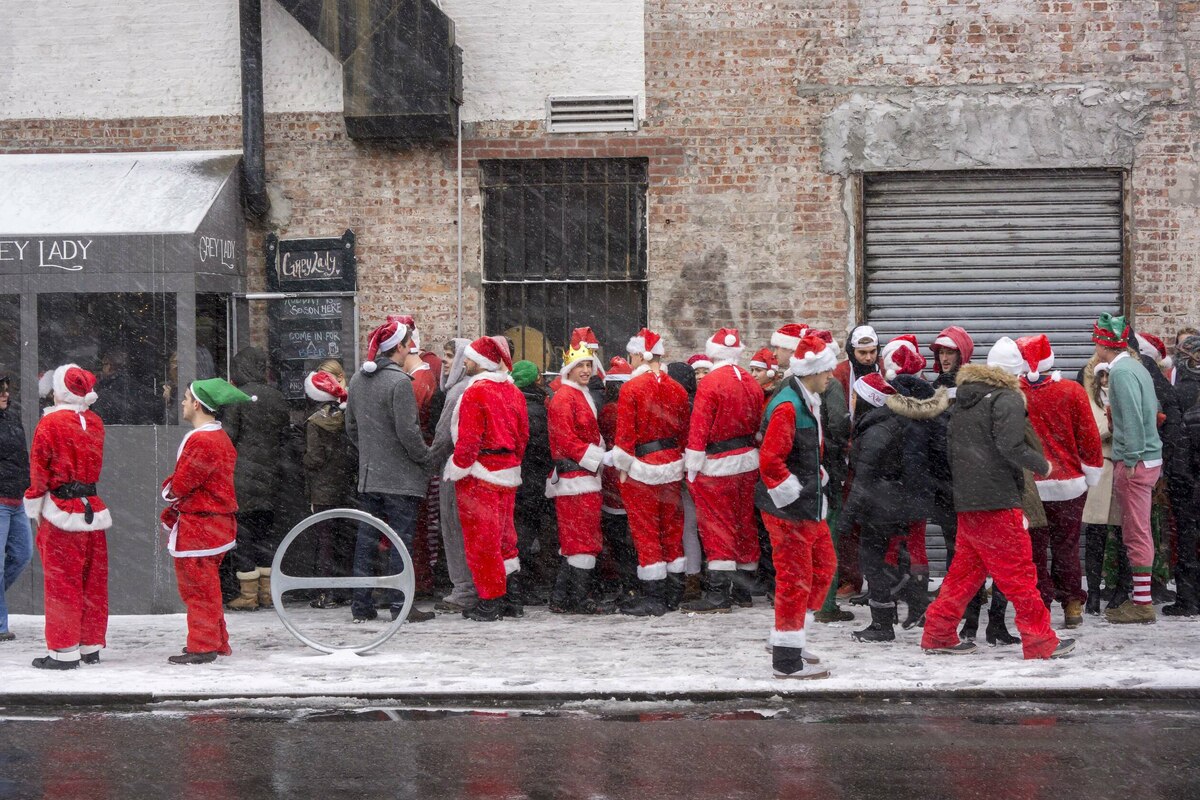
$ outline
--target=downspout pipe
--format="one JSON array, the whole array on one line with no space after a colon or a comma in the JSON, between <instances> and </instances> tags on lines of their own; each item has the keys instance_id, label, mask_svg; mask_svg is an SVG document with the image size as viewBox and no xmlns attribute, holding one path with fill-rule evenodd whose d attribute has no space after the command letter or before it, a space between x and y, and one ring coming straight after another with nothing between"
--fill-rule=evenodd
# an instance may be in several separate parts
<instances>
[{"instance_id":1,"label":"downspout pipe","mask_svg":"<svg viewBox=\"0 0 1200 800\"><path fill-rule=\"evenodd\" d=\"M247 216L254 220L263 220L270 209L270 201L266 189L263 82L262 29L261 0L239 0L239 14L243 150L242 165L242 200Z\"/></svg>"}]
</instances>

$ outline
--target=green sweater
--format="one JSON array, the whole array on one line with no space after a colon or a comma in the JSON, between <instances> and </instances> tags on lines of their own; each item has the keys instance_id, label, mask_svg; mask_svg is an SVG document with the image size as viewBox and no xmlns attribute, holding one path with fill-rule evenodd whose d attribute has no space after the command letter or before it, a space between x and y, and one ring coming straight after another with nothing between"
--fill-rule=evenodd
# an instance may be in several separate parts
<instances>
[{"instance_id":1,"label":"green sweater","mask_svg":"<svg viewBox=\"0 0 1200 800\"><path fill-rule=\"evenodd\" d=\"M1109 381L1109 396L1112 420L1112 460L1133 467L1140 461L1153 461L1162 459L1162 443L1158 433L1157 419L1159 405L1151 376L1137 358L1125 355L1112 362Z\"/></svg>"}]
</instances>

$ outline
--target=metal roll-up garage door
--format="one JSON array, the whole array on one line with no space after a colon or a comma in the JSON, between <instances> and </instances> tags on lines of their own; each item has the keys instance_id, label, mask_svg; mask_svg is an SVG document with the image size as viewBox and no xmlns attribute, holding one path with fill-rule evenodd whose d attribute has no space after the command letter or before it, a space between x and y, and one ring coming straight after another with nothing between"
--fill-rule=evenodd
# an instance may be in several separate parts
<instances>
[{"instance_id":1,"label":"metal roll-up garage door","mask_svg":"<svg viewBox=\"0 0 1200 800\"><path fill-rule=\"evenodd\" d=\"M884 340L900 333L916 333L926 353L933 338L945 325L960 324L973 336L977 363L998 337L1047 333L1055 350L1058 368L1074 371L1090 358L1092 323L1101 311L1120 312L1122 305L1122 180L1119 172L1104 170L903 173L867 175L864 182L864 279L866 317Z\"/></svg>"}]
</instances>

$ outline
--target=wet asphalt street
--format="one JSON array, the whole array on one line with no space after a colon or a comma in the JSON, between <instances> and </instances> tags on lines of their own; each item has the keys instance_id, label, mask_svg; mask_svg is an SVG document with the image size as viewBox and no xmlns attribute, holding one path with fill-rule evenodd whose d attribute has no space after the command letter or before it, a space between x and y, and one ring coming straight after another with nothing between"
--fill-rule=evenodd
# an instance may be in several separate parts
<instances>
[{"instance_id":1,"label":"wet asphalt street","mask_svg":"<svg viewBox=\"0 0 1200 800\"><path fill-rule=\"evenodd\" d=\"M166 706L151 710L107 711L0 708L0 797L106 800L121 798L377 798L652 798L941 799L1123 798L1184 800L1200 797L1200 703L1179 701L1002 703L993 701L889 703L871 699L858 703L819 701L780 704L594 705L543 712L523 710L441 711L376 708L347 709Z\"/></svg>"}]
</instances>

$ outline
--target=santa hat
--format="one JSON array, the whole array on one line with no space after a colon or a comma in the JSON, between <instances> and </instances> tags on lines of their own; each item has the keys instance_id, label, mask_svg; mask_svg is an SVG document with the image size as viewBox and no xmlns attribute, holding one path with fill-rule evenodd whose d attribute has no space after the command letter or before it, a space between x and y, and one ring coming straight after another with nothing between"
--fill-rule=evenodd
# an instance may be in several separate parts
<instances>
[{"instance_id":1,"label":"santa hat","mask_svg":"<svg viewBox=\"0 0 1200 800\"><path fill-rule=\"evenodd\" d=\"M736 361L744 350L738 330L734 328L721 328L705 344L705 353L711 361Z\"/></svg>"},{"instance_id":2,"label":"santa hat","mask_svg":"<svg viewBox=\"0 0 1200 800\"><path fill-rule=\"evenodd\" d=\"M337 402L340 408L346 408L347 392L332 374L324 371L316 371L307 375L304 382L306 395L311 399L318 402Z\"/></svg>"},{"instance_id":3,"label":"santa hat","mask_svg":"<svg viewBox=\"0 0 1200 800\"><path fill-rule=\"evenodd\" d=\"M1026 372L1028 365L1023 357L1017 344L1010 337L1001 337L989 351L987 358L987 366L1000 369L1012 375L1020 376Z\"/></svg>"},{"instance_id":4,"label":"santa hat","mask_svg":"<svg viewBox=\"0 0 1200 800\"><path fill-rule=\"evenodd\" d=\"M805 336L808 330L806 325L794 323L789 323L776 330L771 337L770 343L772 347L785 348L794 351L798 346L801 338Z\"/></svg>"},{"instance_id":5,"label":"santa hat","mask_svg":"<svg viewBox=\"0 0 1200 800\"><path fill-rule=\"evenodd\" d=\"M1094 343L1103 347L1120 350L1126 348L1129 335L1129 327L1124 316L1114 316L1104 311L1094 325L1093 338Z\"/></svg>"},{"instance_id":6,"label":"santa hat","mask_svg":"<svg viewBox=\"0 0 1200 800\"><path fill-rule=\"evenodd\" d=\"M400 345L409 333L411 329L406 323L400 322L398 317L389 316L385 322L372 331L368 341L367 356L361 368L364 373L373 373L377 370L376 358L379 353L390 351Z\"/></svg>"},{"instance_id":7,"label":"santa hat","mask_svg":"<svg viewBox=\"0 0 1200 800\"><path fill-rule=\"evenodd\" d=\"M614 356L610 360L609 368L605 377L605 381L618 382L624 382L629 380L632 376L632 369L627 360L618 356Z\"/></svg>"},{"instance_id":8,"label":"santa hat","mask_svg":"<svg viewBox=\"0 0 1200 800\"><path fill-rule=\"evenodd\" d=\"M67 364L56 368L53 374L52 383L54 399L59 402L69 404L90 406L96 402L99 396L93 391L97 380L94 374L74 364Z\"/></svg>"},{"instance_id":9,"label":"santa hat","mask_svg":"<svg viewBox=\"0 0 1200 800\"><path fill-rule=\"evenodd\" d=\"M417 330L414 317L410 315L388 315L388 320L393 320L400 324L405 325L411 333L410 346L409 352L415 354L420 354L420 341L419 334Z\"/></svg>"},{"instance_id":10,"label":"santa hat","mask_svg":"<svg viewBox=\"0 0 1200 800\"><path fill-rule=\"evenodd\" d=\"M659 335L647 328L642 328L639 333L630 339L627 345L627 352L631 354L640 354L644 359L649 360L655 355L660 356L664 355L665 351Z\"/></svg>"},{"instance_id":11,"label":"santa hat","mask_svg":"<svg viewBox=\"0 0 1200 800\"><path fill-rule=\"evenodd\" d=\"M877 347L879 342L878 334L872 326L868 325L861 325L854 328L849 339L851 348L860 348Z\"/></svg>"},{"instance_id":12,"label":"santa hat","mask_svg":"<svg viewBox=\"0 0 1200 800\"><path fill-rule=\"evenodd\" d=\"M881 366L886 380L891 380L900 375L919 375L925 368L927 364L925 357L920 354L918 341L915 335L907 334L895 337L884 346L881 355Z\"/></svg>"},{"instance_id":13,"label":"santa hat","mask_svg":"<svg viewBox=\"0 0 1200 800\"><path fill-rule=\"evenodd\" d=\"M1017 338L1016 344L1029 370L1025 376L1031 381L1036 381L1045 373L1052 369L1054 362L1054 354L1048 338L1043 334Z\"/></svg>"},{"instance_id":14,"label":"santa hat","mask_svg":"<svg viewBox=\"0 0 1200 800\"><path fill-rule=\"evenodd\" d=\"M484 369L493 372L500 371L502 365L505 371L511 370L512 362L507 346L500 337L483 336L475 340L465 348L465 358L474 362Z\"/></svg>"},{"instance_id":15,"label":"santa hat","mask_svg":"<svg viewBox=\"0 0 1200 800\"><path fill-rule=\"evenodd\" d=\"M703 354L695 354L687 359L687 364L694 369L703 369L712 370L714 366L713 361L707 356Z\"/></svg>"},{"instance_id":16,"label":"santa hat","mask_svg":"<svg viewBox=\"0 0 1200 800\"><path fill-rule=\"evenodd\" d=\"M816 329L808 331L808 335L816 336L827 343L832 349L835 356L840 355L841 350L834 338L832 331L821 329Z\"/></svg>"},{"instance_id":17,"label":"santa hat","mask_svg":"<svg viewBox=\"0 0 1200 800\"><path fill-rule=\"evenodd\" d=\"M888 397L897 394L896 390L877 372L872 372L856 380L853 385L854 391L861 397L874 407L882 407L886 402Z\"/></svg>"},{"instance_id":18,"label":"santa hat","mask_svg":"<svg viewBox=\"0 0 1200 800\"><path fill-rule=\"evenodd\" d=\"M1138 348L1140 353L1153 359L1156 364L1164 361L1167 357L1167 349L1162 339L1152 334L1144 333L1136 333L1135 337L1138 343Z\"/></svg>"},{"instance_id":19,"label":"santa hat","mask_svg":"<svg viewBox=\"0 0 1200 800\"><path fill-rule=\"evenodd\" d=\"M762 348L753 355L749 365L752 368L764 369L767 373L768 377L774 377L778 370L778 362L772 350L768 348Z\"/></svg>"},{"instance_id":20,"label":"santa hat","mask_svg":"<svg viewBox=\"0 0 1200 800\"><path fill-rule=\"evenodd\" d=\"M832 370L837 366L837 358L832 348L821 339L815 336L807 335L801 338L799 343L790 359L790 368L793 376L802 377Z\"/></svg>"},{"instance_id":21,"label":"santa hat","mask_svg":"<svg viewBox=\"0 0 1200 800\"><path fill-rule=\"evenodd\" d=\"M570 345L571 350L584 346L593 351L599 349L599 343L597 338L593 331L590 327L581 327L573 330L571 334Z\"/></svg>"}]
</instances>

